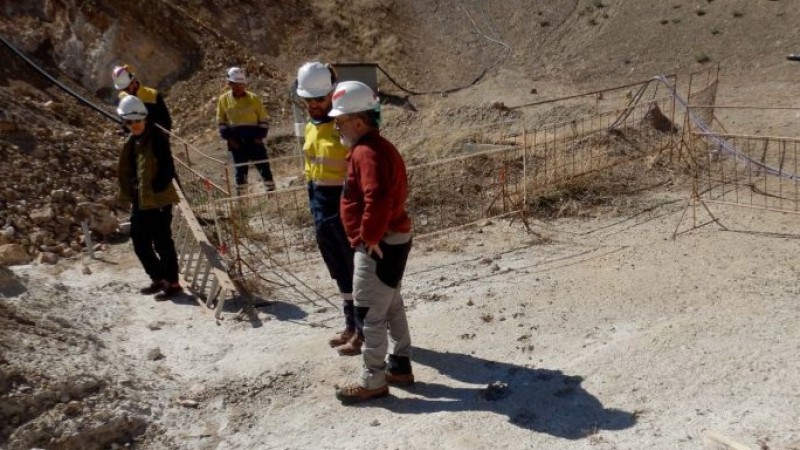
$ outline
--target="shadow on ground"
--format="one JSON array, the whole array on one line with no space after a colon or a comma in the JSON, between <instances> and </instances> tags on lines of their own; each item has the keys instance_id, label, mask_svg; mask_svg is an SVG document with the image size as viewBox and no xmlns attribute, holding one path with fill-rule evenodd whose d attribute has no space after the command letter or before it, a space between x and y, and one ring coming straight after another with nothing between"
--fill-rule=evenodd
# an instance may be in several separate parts
<instances>
[{"instance_id":1,"label":"shadow on ground","mask_svg":"<svg viewBox=\"0 0 800 450\"><path fill-rule=\"evenodd\" d=\"M266 306L266 312L272 315L276 320L283 321L296 321L305 319L308 315L304 310L294 303L279 301L270 301Z\"/></svg>"},{"instance_id":2,"label":"shadow on ground","mask_svg":"<svg viewBox=\"0 0 800 450\"><path fill-rule=\"evenodd\" d=\"M599 400L581 387L583 377L566 375L559 370L533 369L511 364L488 360L457 353L445 353L415 347L412 359L415 364L429 366L443 375L460 382L479 385L475 387L457 387L441 384L419 381L407 390L416 397L406 398L390 398L365 404L365 406L382 407L400 414L422 414L452 411L486 411L507 416L509 422L519 427L567 439L582 439L602 430L619 430L631 427L636 423L635 415L625 411L605 408Z\"/></svg>"},{"instance_id":3,"label":"shadow on ground","mask_svg":"<svg viewBox=\"0 0 800 450\"><path fill-rule=\"evenodd\" d=\"M5 267L0 267L0 297L5 297L9 298L18 296L26 292L27 288L19 278L15 275L13 271Z\"/></svg>"}]
</instances>

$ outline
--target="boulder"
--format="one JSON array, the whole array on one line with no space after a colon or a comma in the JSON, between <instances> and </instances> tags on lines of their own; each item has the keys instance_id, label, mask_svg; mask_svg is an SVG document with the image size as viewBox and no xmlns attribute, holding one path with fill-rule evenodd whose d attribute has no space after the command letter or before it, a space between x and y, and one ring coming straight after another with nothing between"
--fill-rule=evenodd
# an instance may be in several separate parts
<instances>
[{"instance_id":1,"label":"boulder","mask_svg":"<svg viewBox=\"0 0 800 450\"><path fill-rule=\"evenodd\" d=\"M15 230L13 226L10 225L0 230L0 244L12 243L15 234Z\"/></svg>"},{"instance_id":2,"label":"boulder","mask_svg":"<svg viewBox=\"0 0 800 450\"><path fill-rule=\"evenodd\" d=\"M51 191L51 196L54 202L63 203L71 203L75 201L75 197L72 193L68 191L63 189L55 190Z\"/></svg>"},{"instance_id":3,"label":"boulder","mask_svg":"<svg viewBox=\"0 0 800 450\"><path fill-rule=\"evenodd\" d=\"M32 211L29 215L32 222L36 225L40 225L47 222L53 220L56 216L55 210L49 205L46 207Z\"/></svg>"},{"instance_id":4,"label":"boulder","mask_svg":"<svg viewBox=\"0 0 800 450\"><path fill-rule=\"evenodd\" d=\"M37 255L35 262L38 264L45 264L52 265L57 263L60 257L56 253L48 252L42 252Z\"/></svg>"},{"instance_id":5,"label":"boulder","mask_svg":"<svg viewBox=\"0 0 800 450\"><path fill-rule=\"evenodd\" d=\"M49 232L42 230L36 230L29 235L29 239L31 243L38 246L44 244L46 239L49 237Z\"/></svg>"},{"instance_id":6,"label":"boulder","mask_svg":"<svg viewBox=\"0 0 800 450\"><path fill-rule=\"evenodd\" d=\"M66 250L67 246L65 243L58 243L60 244L47 245L49 244L41 245L39 248L40 251L44 252L61 253L65 248Z\"/></svg>"},{"instance_id":7,"label":"boulder","mask_svg":"<svg viewBox=\"0 0 800 450\"><path fill-rule=\"evenodd\" d=\"M19 244L5 244L0 246L0 266L8 266L26 264L30 263L31 259L30 255L26 251L24 246Z\"/></svg>"},{"instance_id":8,"label":"boulder","mask_svg":"<svg viewBox=\"0 0 800 450\"><path fill-rule=\"evenodd\" d=\"M119 224L119 233L126 236L130 234L131 225L130 222L123 222Z\"/></svg>"},{"instance_id":9,"label":"boulder","mask_svg":"<svg viewBox=\"0 0 800 450\"><path fill-rule=\"evenodd\" d=\"M78 204L74 213L76 222L80 223L85 220L89 220L89 228L93 231L103 236L109 235L117 231L118 227L118 221L108 206L97 203L84 202Z\"/></svg>"}]
</instances>

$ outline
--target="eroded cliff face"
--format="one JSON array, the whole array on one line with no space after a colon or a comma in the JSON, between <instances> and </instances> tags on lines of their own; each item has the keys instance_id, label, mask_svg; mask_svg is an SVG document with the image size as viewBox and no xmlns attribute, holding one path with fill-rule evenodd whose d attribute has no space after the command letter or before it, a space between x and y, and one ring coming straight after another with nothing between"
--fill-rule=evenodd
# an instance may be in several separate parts
<instances>
[{"instance_id":1,"label":"eroded cliff face","mask_svg":"<svg viewBox=\"0 0 800 450\"><path fill-rule=\"evenodd\" d=\"M175 14L170 7L160 2L149 2L133 0L124 2L61 0L14 1L3 0L0 4L4 17L4 29L11 31L5 36L27 52L50 64L87 89L105 98L112 94L109 84L109 69L117 64L127 63L135 67L146 67L148 83L158 86L165 86L191 73L202 57L201 47L190 27L183 27L170 17Z\"/></svg>"}]
</instances>

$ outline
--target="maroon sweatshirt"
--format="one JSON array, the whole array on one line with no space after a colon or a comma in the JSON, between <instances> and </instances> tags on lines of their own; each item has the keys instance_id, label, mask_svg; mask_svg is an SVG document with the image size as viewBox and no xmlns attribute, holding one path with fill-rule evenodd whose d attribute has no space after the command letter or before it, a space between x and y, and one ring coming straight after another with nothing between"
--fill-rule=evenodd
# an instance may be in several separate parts
<instances>
[{"instance_id":1,"label":"maroon sweatshirt","mask_svg":"<svg viewBox=\"0 0 800 450\"><path fill-rule=\"evenodd\" d=\"M354 248L361 243L368 245L377 244L387 232L406 233L411 232L411 222L405 210L405 204L408 194L407 174L404 162L396 147L374 130L361 137L356 145L347 155L348 166L343 193L340 203L340 215L350 243Z\"/></svg>"}]
</instances>

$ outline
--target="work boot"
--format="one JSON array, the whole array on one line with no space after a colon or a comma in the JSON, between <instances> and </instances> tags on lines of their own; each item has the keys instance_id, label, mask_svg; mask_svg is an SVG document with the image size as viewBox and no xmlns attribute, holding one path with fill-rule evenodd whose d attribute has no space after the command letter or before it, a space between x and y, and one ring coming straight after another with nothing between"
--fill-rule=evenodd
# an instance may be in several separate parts
<instances>
[{"instance_id":1,"label":"work boot","mask_svg":"<svg viewBox=\"0 0 800 450\"><path fill-rule=\"evenodd\" d=\"M408 386L414 383L414 378L409 357L390 354L387 359L387 365L385 373L385 376L387 383L399 386Z\"/></svg>"},{"instance_id":2,"label":"work boot","mask_svg":"<svg viewBox=\"0 0 800 450\"><path fill-rule=\"evenodd\" d=\"M388 371L385 374L385 378L388 384L399 386L408 386L413 385L415 381L413 373L409 373L399 374L401 373L394 374Z\"/></svg>"},{"instance_id":3,"label":"work boot","mask_svg":"<svg viewBox=\"0 0 800 450\"><path fill-rule=\"evenodd\" d=\"M267 192L274 191L276 190L276 187L274 181L264 181L264 187Z\"/></svg>"},{"instance_id":4,"label":"work boot","mask_svg":"<svg viewBox=\"0 0 800 450\"><path fill-rule=\"evenodd\" d=\"M353 404L369 400L386 396L389 394L388 384L376 389L367 389L356 384L357 385L350 385L339 388L336 391L336 397L342 404L347 405Z\"/></svg>"},{"instance_id":5,"label":"work boot","mask_svg":"<svg viewBox=\"0 0 800 450\"><path fill-rule=\"evenodd\" d=\"M356 356L361 354L361 350L363 343L363 337L355 334L347 343L341 346L336 349L340 356Z\"/></svg>"},{"instance_id":6,"label":"work boot","mask_svg":"<svg viewBox=\"0 0 800 450\"><path fill-rule=\"evenodd\" d=\"M163 291L155 296L155 301L164 301L183 293L183 288L178 283L174 283L166 286Z\"/></svg>"},{"instance_id":7,"label":"work boot","mask_svg":"<svg viewBox=\"0 0 800 450\"><path fill-rule=\"evenodd\" d=\"M347 343L355 334L355 330L349 330L345 329L345 330L341 332L334 335L328 342L331 348L339 347Z\"/></svg>"},{"instance_id":8,"label":"work boot","mask_svg":"<svg viewBox=\"0 0 800 450\"><path fill-rule=\"evenodd\" d=\"M144 295L152 295L160 292L167 287L167 283L163 280L159 280L157 281L153 281L148 287L141 288L139 292Z\"/></svg>"}]
</instances>

